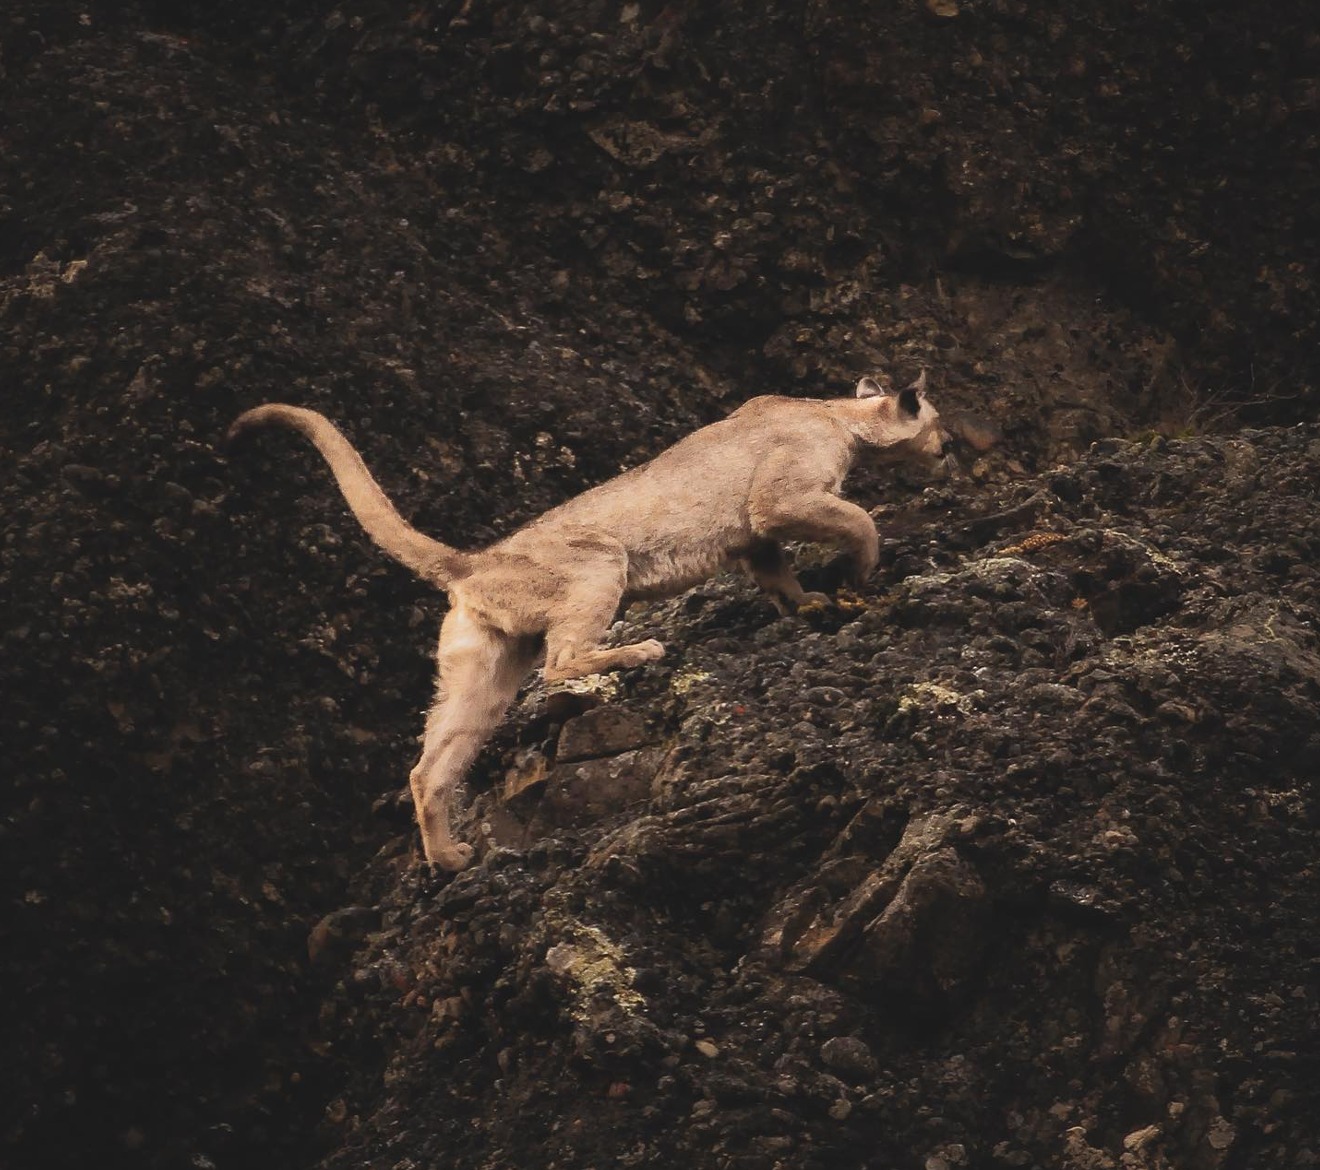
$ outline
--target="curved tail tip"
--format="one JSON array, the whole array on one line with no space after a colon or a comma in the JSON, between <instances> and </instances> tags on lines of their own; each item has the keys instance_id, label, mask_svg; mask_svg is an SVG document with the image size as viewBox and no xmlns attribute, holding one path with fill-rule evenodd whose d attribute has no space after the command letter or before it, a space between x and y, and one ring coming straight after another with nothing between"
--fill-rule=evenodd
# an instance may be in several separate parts
<instances>
[{"instance_id":1,"label":"curved tail tip","mask_svg":"<svg viewBox=\"0 0 1320 1170\"><path fill-rule=\"evenodd\" d=\"M240 437L250 429L248 419L249 411L236 419L229 427L225 433L221 444L222 448L227 450L232 448Z\"/></svg>"},{"instance_id":2,"label":"curved tail tip","mask_svg":"<svg viewBox=\"0 0 1320 1170\"><path fill-rule=\"evenodd\" d=\"M245 411L236 418L227 430L223 440L223 446L228 449L242 436L267 420L269 416L269 405L263 405Z\"/></svg>"}]
</instances>

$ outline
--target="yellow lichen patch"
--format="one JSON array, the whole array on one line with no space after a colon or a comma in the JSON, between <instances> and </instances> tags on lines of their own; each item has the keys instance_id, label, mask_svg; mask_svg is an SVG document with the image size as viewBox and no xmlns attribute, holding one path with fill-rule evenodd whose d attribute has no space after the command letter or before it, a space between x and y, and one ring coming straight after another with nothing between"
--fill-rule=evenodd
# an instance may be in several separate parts
<instances>
[{"instance_id":1,"label":"yellow lichen patch","mask_svg":"<svg viewBox=\"0 0 1320 1170\"><path fill-rule=\"evenodd\" d=\"M842 589L837 592L835 599L835 606L844 613L861 613L873 607L875 601L870 601L851 591Z\"/></svg>"},{"instance_id":2,"label":"yellow lichen patch","mask_svg":"<svg viewBox=\"0 0 1320 1170\"><path fill-rule=\"evenodd\" d=\"M953 707L963 714L970 714L975 708L975 699L984 694L980 691L964 694L939 684L930 682L919 682L911 684L899 698L899 711L910 711L925 708Z\"/></svg>"},{"instance_id":3,"label":"yellow lichen patch","mask_svg":"<svg viewBox=\"0 0 1320 1170\"><path fill-rule=\"evenodd\" d=\"M671 692L678 695L685 695L699 684L710 680L713 676L708 672L697 669L683 668L676 672L671 682L670 687Z\"/></svg>"},{"instance_id":4,"label":"yellow lichen patch","mask_svg":"<svg viewBox=\"0 0 1320 1170\"><path fill-rule=\"evenodd\" d=\"M619 684L617 676L613 674L595 673L579 677L556 681L549 689L549 693L562 692L596 695L605 700L615 699L619 691Z\"/></svg>"},{"instance_id":5,"label":"yellow lichen patch","mask_svg":"<svg viewBox=\"0 0 1320 1170\"><path fill-rule=\"evenodd\" d=\"M574 994L574 1015L583 1020L593 1015L593 1008L601 996L607 996L619 1008L631 1014L646 1008L646 999L633 988L636 971L626 964L623 951L597 927L571 922L564 925L569 939L548 949L545 961L550 970L570 984Z\"/></svg>"},{"instance_id":6,"label":"yellow lichen patch","mask_svg":"<svg viewBox=\"0 0 1320 1170\"><path fill-rule=\"evenodd\" d=\"M1051 531L1039 531L1027 535L1019 543L999 551L997 555L1002 556L1013 556L1042 549L1063 542L1069 538L1066 534Z\"/></svg>"}]
</instances>

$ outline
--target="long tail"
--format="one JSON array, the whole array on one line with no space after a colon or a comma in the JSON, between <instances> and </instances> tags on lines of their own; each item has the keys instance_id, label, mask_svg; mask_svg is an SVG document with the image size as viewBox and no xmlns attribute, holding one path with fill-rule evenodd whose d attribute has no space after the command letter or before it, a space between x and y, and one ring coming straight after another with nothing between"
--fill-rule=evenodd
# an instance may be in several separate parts
<instances>
[{"instance_id":1,"label":"long tail","mask_svg":"<svg viewBox=\"0 0 1320 1170\"><path fill-rule=\"evenodd\" d=\"M447 589L451 581L468 575L470 556L420 532L403 519L373 477L354 448L333 423L316 411L283 404L266 404L243 413L233 423L227 435L227 442L251 428L276 423L298 430L314 444L329 466L349 507L371 540L382 550L428 582Z\"/></svg>"}]
</instances>

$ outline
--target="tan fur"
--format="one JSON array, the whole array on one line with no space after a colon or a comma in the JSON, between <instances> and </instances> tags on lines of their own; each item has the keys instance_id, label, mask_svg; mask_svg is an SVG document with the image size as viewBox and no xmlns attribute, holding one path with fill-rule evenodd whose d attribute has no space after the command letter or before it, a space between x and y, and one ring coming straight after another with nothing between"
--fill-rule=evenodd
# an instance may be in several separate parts
<instances>
[{"instance_id":1,"label":"tan fur","mask_svg":"<svg viewBox=\"0 0 1320 1170\"><path fill-rule=\"evenodd\" d=\"M437 654L437 697L427 716L422 754L410 778L426 859L454 871L469 863L473 849L451 836L450 819L454 790L542 652L547 682L633 666L661 658L665 648L655 639L610 648L600 645L621 606L633 600L671 597L731 566L740 565L767 591L781 613L805 602L829 599L804 592L781 545L794 539L839 545L859 582L875 568L878 552L877 530L867 512L837 495L860 451L936 467L946 466L948 436L924 394L925 375L901 394L885 393L870 377L860 380L855 397L823 401L770 396L752 399L726 419L698 430L650 461L558 506L485 550L467 554L424 535L403 520L339 430L315 411L279 404L261 406L237 418L229 437L260 424L279 423L297 429L314 443L330 466L349 506L375 544L423 578L448 592L452 607L442 624Z\"/></svg>"}]
</instances>

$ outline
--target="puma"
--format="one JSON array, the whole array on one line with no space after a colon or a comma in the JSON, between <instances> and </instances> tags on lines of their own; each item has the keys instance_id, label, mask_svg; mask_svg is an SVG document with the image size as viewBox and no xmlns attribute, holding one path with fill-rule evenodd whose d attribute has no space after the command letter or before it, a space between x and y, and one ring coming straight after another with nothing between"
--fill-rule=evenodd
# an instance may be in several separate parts
<instances>
[{"instance_id":1,"label":"puma","mask_svg":"<svg viewBox=\"0 0 1320 1170\"><path fill-rule=\"evenodd\" d=\"M869 377L860 379L854 396L822 401L766 395L752 399L723 420L701 428L644 464L564 502L483 551L461 551L417 531L402 518L338 428L316 411L278 403L245 411L232 425L228 438L265 424L280 423L306 435L325 458L353 514L379 548L449 595L451 608L442 623L437 653L437 693L426 719L421 758L409 776L426 860L455 872L470 863L474 849L453 837L450 812L457 786L542 653L547 682L634 666L662 658L665 647L654 639L613 647L600 644L622 606L632 601L674 596L730 566L741 566L769 595L779 612L828 597L804 592L783 549L783 541L827 542L843 549L852 579L863 581L878 563L878 535L869 513L838 495L846 475L862 451L947 471L951 439L925 394L925 371L915 383L894 394Z\"/></svg>"}]
</instances>

